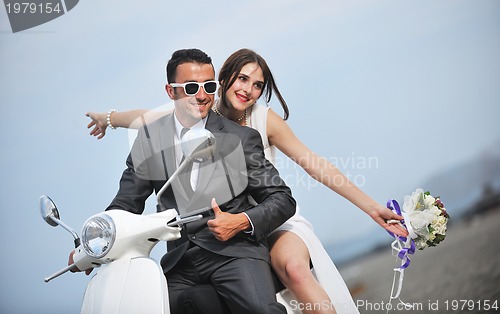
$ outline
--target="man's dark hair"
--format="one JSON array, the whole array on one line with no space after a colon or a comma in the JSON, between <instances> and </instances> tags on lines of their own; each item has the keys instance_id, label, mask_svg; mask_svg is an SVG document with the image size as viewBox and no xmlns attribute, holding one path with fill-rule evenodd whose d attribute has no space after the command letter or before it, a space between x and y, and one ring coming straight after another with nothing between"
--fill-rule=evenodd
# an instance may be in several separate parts
<instances>
[{"instance_id":1,"label":"man's dark hair","mask_svg":"<svg viewBox=\"0 0 500 314\"><path fill-rule=\"evenodd\" d=\"M190 49L184 49L178 50L173 53L171 58L168 62L166 67L167 83L174 83L175 79L177 66L186 63L191 62L205 64L211 64L213 67L211 57L204 52L195 48Z\"/></svg>"}]
</instances>

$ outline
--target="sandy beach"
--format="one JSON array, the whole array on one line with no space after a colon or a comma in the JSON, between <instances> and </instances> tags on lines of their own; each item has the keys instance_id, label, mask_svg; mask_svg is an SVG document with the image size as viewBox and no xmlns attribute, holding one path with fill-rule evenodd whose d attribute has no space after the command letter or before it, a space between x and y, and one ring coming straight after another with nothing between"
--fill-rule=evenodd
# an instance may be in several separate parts
<instances>
[{"instance_id":1,"label":"sandy beach","mask_svg":"<svg viewBox=\"0 0 500 314\"><path fill-rule=\"evenodd\" d=\"M390 313L500 313L500 253L496 237L500 229L500 209L498 208L470 219L459 221L449 226L446 239L436 247L419 250L411 257L411 265L405 270L403 287L400 297L403 302L413 304L413 308L407 310L398 306L399 300L392 300ZM352 262L340 269L351 291L361 313L386 313L393 279L393 268L400 265L400 260L393 256L389 247L383 249Z\"/></svg>"}]
</instances>

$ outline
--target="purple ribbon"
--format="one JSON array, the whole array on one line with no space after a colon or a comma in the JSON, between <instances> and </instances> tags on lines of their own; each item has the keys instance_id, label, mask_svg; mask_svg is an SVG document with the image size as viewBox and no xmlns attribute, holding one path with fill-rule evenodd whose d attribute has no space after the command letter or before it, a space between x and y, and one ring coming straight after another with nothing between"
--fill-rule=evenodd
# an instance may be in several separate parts
<instances>
[{"instance_id":1,"label":"purple ribbon","mask_svg":"<svg viewBox=\"0 0 500 314\"><path fill-rule=\"evenodd\" d=\"M409 247L404 247L398 251L398 257L405 262L398 268L403 269L408 267L410 263L410 259L408 255L410 254L414 254L416 248L415 243L413 239L411 239ZM396 213L401 216L401 211L400 206L396 200L387 200L387 207ZM405 244L408 238L401 236L399 236L389 231L387 231L391 236ZM401 220L401 224L407 229L408 229L406 225L404 220Z\"/></svg>"}]
</instances>

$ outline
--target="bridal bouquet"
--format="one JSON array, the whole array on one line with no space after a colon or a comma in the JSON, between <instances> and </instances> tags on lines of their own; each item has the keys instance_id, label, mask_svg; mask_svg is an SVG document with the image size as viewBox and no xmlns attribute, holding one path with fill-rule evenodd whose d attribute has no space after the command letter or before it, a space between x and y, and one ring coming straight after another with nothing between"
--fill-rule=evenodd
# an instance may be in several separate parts
<instances>
[{"instance_id":1,"label":"bridal bouquet","mask_svg":"<svg viewBox=\"0 0 500 314\"><path fill-rule=\"evenodd\" d=\"M414 254L416 248L422 250L427 247L434 246L443 241L446 235L447 223L450 218L444 206L439 197L431 196L430 192L425 192L420 187L410 196L405 196L402 211L397 201L391 199L387 203L387 207L404 217L404 220L400 222L408 231L408 237L399 236L389 232L395 239L391 245L392 249L401 260L401 266L394 268L394 275L390 299L389 303L394 299L399 298L403 283L404 271L410 264L410 260L409 255ZM399 299L400 303L404 305L406 309L411 309L413 305L405 303ZM399 273L399 280L396 279Z\"/></svg>"},{"instance_id":2,"label":"bridal bouquet","mask_svg":"<svg viewBox=\"0 0 500 314\"><path fill-rule=\"evenodd\" d=\"M405 219L410 238L414 240L416 248L420 250L430 246L435 246L445 239L449 216L444 206L439 197L435 197L431 196L430 192L425 192L420 187L411 196L405 195L402 215Z\"/></svg>"}]
</instances>

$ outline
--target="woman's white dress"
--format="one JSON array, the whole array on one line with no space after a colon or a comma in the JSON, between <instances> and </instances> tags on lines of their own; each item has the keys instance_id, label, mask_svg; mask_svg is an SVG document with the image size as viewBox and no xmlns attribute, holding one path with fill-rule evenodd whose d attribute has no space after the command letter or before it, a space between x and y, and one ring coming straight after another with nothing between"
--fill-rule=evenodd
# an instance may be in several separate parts
<instances>
[{"instance_id":1,"label":"woman's white dress","mask_svg":"<svg viewBox=\"0 0 500 314\"><path fill-rule=\"evenodd\" d=\"M328 294L338 314L344 314L359 313L356 306L344 281L336 267L321 243L314 233L312 226L299 212L299 207L297 207L295 215L274 231L290 231L299 236L306 245L308 249L313 267L312 272L315 277ZM276 148L270 145L268 139L266 130L267 118L269 107L260 104L256 104L251 107L251 111L247 118L247 125L259 131L262 139L266 158L274 164ZM296 301L290 290L286 289L278 294L278 300L286 306L288 313L301 313L300 308L314 305L300 304ZM330 306L329 304L323 305L319 304L314 306L321 307Z\"/></svg>"}]
</instances>

